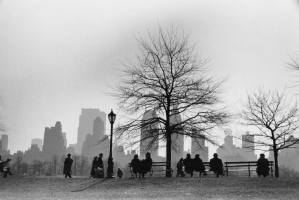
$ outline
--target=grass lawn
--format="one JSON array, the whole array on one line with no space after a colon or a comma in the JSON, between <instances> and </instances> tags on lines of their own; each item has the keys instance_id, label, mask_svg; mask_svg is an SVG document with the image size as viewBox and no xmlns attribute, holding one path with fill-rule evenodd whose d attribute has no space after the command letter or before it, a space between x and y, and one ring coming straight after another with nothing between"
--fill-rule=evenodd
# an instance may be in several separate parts
<instances>
[{"instance_id":1,"label":"grass lawn","mask_svg":"<svg viewBox=\"0 0 299 200\"><path fill-rule=\"evenodd\" d=\"M76 177L72 179L65 179L61 177L25 177L21 178L14 176L10 176L6 179L0 178L0 199L231 199L299 199L299 178L275 178L269 177L265 178L251 177L223 177L217 178L213 177L195 178L173 178L154 178L134 179L130 178L120 179L89 179L85 177Z\"/></svg>"}]
</instances>

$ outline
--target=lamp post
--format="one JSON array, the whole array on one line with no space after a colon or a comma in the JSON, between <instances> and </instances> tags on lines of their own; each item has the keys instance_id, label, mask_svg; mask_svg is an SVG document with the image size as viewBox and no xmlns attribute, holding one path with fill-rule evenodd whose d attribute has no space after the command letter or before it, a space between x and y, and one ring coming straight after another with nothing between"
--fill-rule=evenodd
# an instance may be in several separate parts
<instances>
[{"instance_id":1,"label":"lamp post","mask_svg":"<svg viewBox=\"0 0 299 200\"><path fill-rule=\"evenodd\" d=\"M110 142L110 151L108 160L107 177L108 178L114 178L113 171L113 164L114 166L112 155L112 148L113 132L113 125L114 123L116 118L116 114L113 113L113 110L110 110L112 111L108 114L108 118L111 125L111 129Z\"/></svg>"}]
</instances>

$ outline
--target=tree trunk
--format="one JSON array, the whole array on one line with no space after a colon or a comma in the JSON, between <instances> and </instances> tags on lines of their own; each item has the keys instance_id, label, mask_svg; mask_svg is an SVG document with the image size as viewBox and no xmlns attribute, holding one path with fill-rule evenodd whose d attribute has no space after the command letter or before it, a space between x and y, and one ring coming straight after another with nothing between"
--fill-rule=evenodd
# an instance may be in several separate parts
<instances>
[{"instance_id":1,"label":"tree trunk","mask_svg":"<svg viewBox=\"0 0 299 200\"><path fill-rule=\"evenodd\" d=\"M275 173L275 177L279 177L279 173L278 160L278 153L276 149L276 148L272 151L274 151L274 159Z\"/></svg>"},{"instance_id":2,"label":"tree trunk","mask_svg":"<svg viewBox=\"0 0 299 200\"><path fill-rule=\"evenodd\" d=\"M169 164L166 167L166 177L170 177L172 176L171 169L171 135L168 131L166 134L167 134L166 152L166 160Z\"/></svg>"}]
</instances>

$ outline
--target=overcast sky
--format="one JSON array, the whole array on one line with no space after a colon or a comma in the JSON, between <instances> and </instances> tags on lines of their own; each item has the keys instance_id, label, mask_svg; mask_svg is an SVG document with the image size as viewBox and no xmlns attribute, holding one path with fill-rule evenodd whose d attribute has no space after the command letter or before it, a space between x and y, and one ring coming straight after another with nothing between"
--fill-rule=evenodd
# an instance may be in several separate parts
<instances>
[{"instance_id":1,"label":"overcast sky","mask_svg":"<svg viewBox=\"0 0 299 200\"><path fill-rule=\"evenodd\" d=\"M128 0L0 0L0 94L2 98L0 113L2 122L6 126L9 137L9 148L13 154L18 150L28 150L32 138L43 138L44 128L54 126L56 121L61 121L63 129L67 134L68 144L77 142L77 130L81 108L98 108L102 111L109 113L112 107L117 113L117 104L104 93L110 91L106 84L113 83L118 80L114 75L114 69L121 69L121 62L127 58L134 59L138 51L134 35L146 35L148 30L154 33L158 26L168 27L172 24L190 33L190 43L197 43L196 47L202 56L212 58L209 64L211 68L210 75L221 78L227 77L225 96L225 101L229 106L234 105L245 96L247 91L254 90L261 86L280 89L293 84L294 79L291 72L287 70L284 62L290 61L288 55L299 54L299 6L297 0L190 0L186 1L170 0L154 0L148 1Z\"/></svg>"}]
</instances>

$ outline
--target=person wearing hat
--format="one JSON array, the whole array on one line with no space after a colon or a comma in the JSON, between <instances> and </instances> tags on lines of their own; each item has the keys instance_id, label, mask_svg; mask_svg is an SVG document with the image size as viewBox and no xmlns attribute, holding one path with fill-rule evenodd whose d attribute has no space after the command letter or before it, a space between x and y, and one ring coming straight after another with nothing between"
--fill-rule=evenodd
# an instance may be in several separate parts
<instances>
[{"instance_id":1,"label":"person wearing hat","mask_svg":"<svg viewBox=\"0 0 299 200\"><path fill-rule=\"evenodd\" d=\"M256 171L259 177L262 175L263 177L267 177L265 176L269 175L269 163L268 159L266 159L264 154L260 154L260 157L257 162L257 167Z\"/></svg>"},{"instance_id":2,"label":"person wearing hat","mask_svg":"<svg viewBox=\"0 0 299 200\"><path fill-rule=\"evenodd\" d=\"M209 167L210 165L210 170L214 172L216 175L216 177L219 177L219 175L223 175L223 165L222 160L218 158L218 154L216 152L215 154L214 152L213 157L214 158L210 159Z\"/></svg>"},{"instance_id":3,"label":"person wearing hat","mask_svg":"<svg viewBox=\"0 0 299 200\"><path fill-rule=\"evenodd\" d=\"M73 161L74 160L70 158L71 156L71 154L67 154L67 158L65 160L64 165L63 174L65 174L65 178L68 178L66 177L72 178L71 174L71 170Z\"/></svg>"},{"instance_id":4,"label":"person wearing hat","mask_svg":"<svg viewBox=\"0 0 299 200\"><path fill-rule=\"evenodd\" d=\"M199 176L200 178L203 173L205 176L205 167L203 163L202 159L201 159L199 154L196 154L194 159L193 160L194 164L195 168L194 166L194 171L199 172Z\"/></svg>"},{"instance_id":5,"label":"person wearing hat","mask_svg":"<svg viewBox=\"0 0 299 200\"><path fill-rule=\"evenodd\" d=\"M191 177L193 177L194 165L192 157L191 159L191 154L188 153L186 156L186 157L183 161L185 167L185 171L186 173L191 175Z\"/></svg>"}]
</instances>

